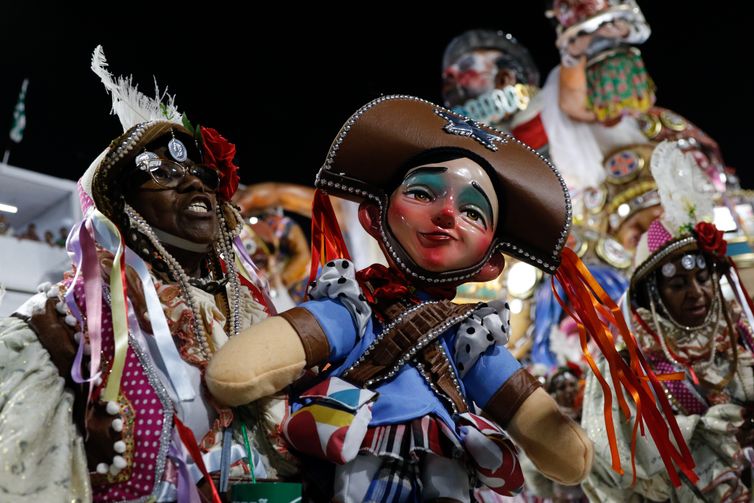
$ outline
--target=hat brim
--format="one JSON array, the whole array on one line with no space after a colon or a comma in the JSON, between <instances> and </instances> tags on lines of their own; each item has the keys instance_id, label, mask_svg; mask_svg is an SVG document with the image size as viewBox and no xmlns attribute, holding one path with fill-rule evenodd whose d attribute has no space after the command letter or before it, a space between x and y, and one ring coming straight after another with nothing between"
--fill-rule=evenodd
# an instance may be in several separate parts
<instances>
[{"instance_id":1,"label":"hat brim","mask_svg":"<svg viewBox=\"0 0 754 503\"><path fill-rule=\"evenodd\" d=\"M402 175L408 161L424 151L440 148L455 148L469 151L485 160L494 171L490 173L493 183L499 188L500 216L495 239L486 257L478 264L464 270L445 273L419 271L420 275L444 280L468 278L481 268L493 252L502 251L548 272L553 272L558 266L571 221L571 205L566 185L560 173L538 153L513 137L482 124L477 123L437 105L415 97L399 95L379 98L361 108L344 125L332 145L324 165L317 175L316 186L333 195L356 201L368 199L377 203L384 212L389 197L390 183ZM396 244L388 232L382 240L395 259L410 260L401 249L390 250Z\"/></svg>"}]
</instances>

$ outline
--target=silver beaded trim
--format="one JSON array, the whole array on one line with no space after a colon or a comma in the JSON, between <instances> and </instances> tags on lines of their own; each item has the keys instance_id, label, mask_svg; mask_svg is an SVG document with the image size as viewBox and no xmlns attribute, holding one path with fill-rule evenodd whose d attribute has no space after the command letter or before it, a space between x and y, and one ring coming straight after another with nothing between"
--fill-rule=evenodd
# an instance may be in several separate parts
<instances>
[{"instance_id":1,"label":"silver beaded trim","mask_svg":"<svg viewBox=\"0 0 754 503\"><path fill-rule=\"evenodd\" d=\"M692 244L696 244L696 239L692 236L689 235L676 241L656 252L638 266L635 270L632 276L632 284L634 284L654 269L662 260L671 255L680 249Z\"/></svg>"},{"instance_id":2,"label":"silver beaded trim","mask_svg":"<svg viewBox=\"0 0 754 503\"><path fill-rule=\"evenodd\" d=\"M384 375L373 379L365 383L367 387L382 381L392 378L401 368L405 364L414 357L416 353L456 324L471 316L472 312L477 307L472 305L468 312L450 318L420 339L407 353L403 355L393 367Z\"/></svg>"},{"instance_id":3,"label":"silver beaded trim","mask_svg":"<svg viewBox=\"0 0 754 503\"><path fill-rule=\"evenodd\" d=\"M441 391L437 388L435 384L427 373L422 363L417 361L415 364L415 368L425 381L435 395L439 397L444 399L450 406L453 415L458 414L458 410L456 404L448 397Z\"/></svg>"},{"instance_id":4,"label":"silver beaded trim","mask_svg":"<svg viewBox=\"0 0 754 503\"><path fill-rule=\"evenodd\" d=\"M144 352L136 340L129 334L129 344L134 351L145 373L150 384L158 396L163 408L163 422L160 437L160 444L157 457L155 464L155 474L152 495L143 497L132 501L145 502L157 494L162 476L164 472L166 459L172 435L173 409L173 405L168 393L159 377L155 371L149 358Z\"/></svg>"},{"instance_id":5,"label":"silver beaded trim","mask_svg":"<svg viewBox=\"0 0 754 503\"><path fill-rule=\"evenodd\" d=\"M436 304L440 301L426 301L411 307L399 314L400 315L383 327L382 331L377 336L362 354L357 361L352 364L341 376L345 378L354 368L363 363L367 356L371 353L381 340L401 322L405 317L426 305Z\"/></svg>"},{"instance_id":6,"label":"silver beaded trim","mask_svg":"<svg viewBox=\"0 0 754 503\"><path fill-rule=\"evenodd\" d=\"M471 316L478 305L469 305L469 310L463 314L457 315L448 319L436 327L417 341L413 347L409 350L395 363L391 369L382 375L366 381L365 386L370 387L378 383L392 378L408 361L413 359L417 352L422 349L453 326ZM386 327L354 364L343 374L343 378L355 367L363 362L365 358L380 340L402 320L408 314L427 304L437 303L437 301L432 301L417 305L405 311L393 322L386 326ZM457 386L457 380L454 380Z\"/></svg>"},{"instance_id":7,"label":"silver beaded trim","mask_svg":"<svg viewBox=\"0 0 754 503\"><path fill-rule=\"evenodd\" d=\"M136 125L132 132L113 150L108 153L99 168L102 169L113 165L121 159L134 148L146 131L148 129L153 125L162 121L150 121Z\"/></svg>"},{"instance_id":8,"label":"silver beaded trim","mask_svg":"<svg viewBox=\"0 0 754 503\"><path fill-rule=\"evenodd\" d=\"M448 370L455 388L467 409L469 408L463 392L458 381L457 375L444 347L441 341L437 341L436 344L441 354L448 364ZM455 404L453 400L437 388L435 384L427 374L422 363L417 361L415 364L417 369L435 394L436 395L442 397L450 404L453 414L458 414L457 406Z\"/></svg>"},{"instance_id":9,"label":"silver beaded trim","mask_svg":"<svg viewBox=\"0 0 754 503\"><path fill-rule=\"evenodd\" d=\"M512 253L552 274L557 270L560 260L560 256L570 230L572 215L572 205L567 185L562 175L549 160L537 151L508 133L501 132L486 126L500 136L502 144L511 141L517 143L535 155L545 163L557 177L563 191L566 205L566 216L560 235L552 253L552 261L547 261L537 257L535 253L507 241L500 242L491 249L477 267L462 274L440 278L435 278L415 272L410 264L406 264L400 259L387 238L385 231L381 229L382 240L390 255L403 271L420 280L432 283L444 283L468 279L478 273L492 254L499 251ZM316 175L315 186L326 190L330 188L372 200L377 203L382 217L384 204L380 195L346 183L326 179L341 145L352 127L366 111L387 100L403 99L421 102L434 106L437 110L458 115L421 98L408 95L390 95L378 98L363 106L350 117L333 143L324 164Z\"/></svg>"}]
</instances>

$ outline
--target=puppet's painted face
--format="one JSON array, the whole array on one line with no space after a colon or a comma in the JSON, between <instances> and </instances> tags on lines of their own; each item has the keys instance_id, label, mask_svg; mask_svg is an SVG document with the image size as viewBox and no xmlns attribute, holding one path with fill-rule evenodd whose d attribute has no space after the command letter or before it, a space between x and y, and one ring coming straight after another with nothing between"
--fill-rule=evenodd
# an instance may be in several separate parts
<instances>
[{"instance_id":1,"label":"puppet's painted face","mask_svg":"<svg viewBox=\"0 0 754 503\"><path fill-rule=\"evenodd\" d=\"M387 212L387 222L393 234L416 264L429 271L438 272L462 269L479 263L487 252L493 240L498 218L498 200L490 178L480 165L466 157L452 160L420 166L409 171L401 184L392 194Z\"/></svg>"}]
</instances>

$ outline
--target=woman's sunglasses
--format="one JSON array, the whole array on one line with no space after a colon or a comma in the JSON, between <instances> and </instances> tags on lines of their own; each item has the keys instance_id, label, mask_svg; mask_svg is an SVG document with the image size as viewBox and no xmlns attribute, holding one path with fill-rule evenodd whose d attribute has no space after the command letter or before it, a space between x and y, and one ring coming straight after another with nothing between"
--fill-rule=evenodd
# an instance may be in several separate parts
<instances>
[{"instance_id":1,"label":"woman's sunglasses","mask_svg":"<svg viewBox=\"0 0 754 503\"><path fill-rule=\"evenodd\" d=\"M160 158L150 152L146 152L137 156L136 162L138 169L149 174L156 183L161 186L167 188L174 188L178 186L186 175L189 174L199 179L209 190L214 191L218 189L220 182L219 177L216 171L206 166L197 164L193 164L189 166L185 166L174 161Z\"/></svg>"}]
</instances>

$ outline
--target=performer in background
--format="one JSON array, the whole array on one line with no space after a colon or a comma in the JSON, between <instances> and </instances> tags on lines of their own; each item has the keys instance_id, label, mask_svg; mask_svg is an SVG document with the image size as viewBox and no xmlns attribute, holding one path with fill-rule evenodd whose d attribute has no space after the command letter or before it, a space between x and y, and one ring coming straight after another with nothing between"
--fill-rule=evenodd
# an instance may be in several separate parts
<instances>
[{"instance_id":1,"label":"performer in background","mask_svg":"<svg viewBox=\"0 0 754 503\"><path fill-rule=\"evenodd\" d=\"M722 232L706 220L711 217L712 205L710 195L699 191L693 177L697 167L689 154L684 154L676 143L664 142L652 154L651 167L664 209L663 218L653 221L639 243L629 289L625 297L625 314L650 365L656 374L677 374L675 380L662 381L662 390L668 398L697 466L698 483L687 481L679 487L673 487L665 473L658 449L648 438L637 437L636 471L621 476L610 470L609 448L601 420L604 403L599 383L590 376L587 380L582 423L595 441L595 466L583 486L589 498L596 501L625 500L632 494L651 501L749 501L751 480L741 474L751 464L743 448L751 447L752 431L751 413L754 388L750 302L726 253L727 246ZM623 422L616 426L618 446L630 450L633 432L630 425ZM735 300L724 298L721 281L725 278L735 293Z\"/></svg>"}]
</instances>

